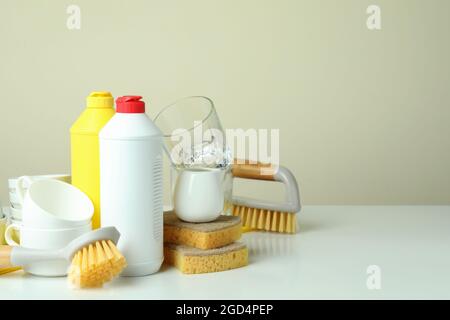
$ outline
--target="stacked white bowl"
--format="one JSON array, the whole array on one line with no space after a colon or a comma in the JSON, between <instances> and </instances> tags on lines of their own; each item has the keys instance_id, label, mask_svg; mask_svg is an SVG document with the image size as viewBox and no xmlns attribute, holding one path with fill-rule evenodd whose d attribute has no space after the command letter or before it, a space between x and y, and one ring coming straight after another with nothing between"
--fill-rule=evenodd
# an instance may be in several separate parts
<instances>
[{"instance_id":1,"label":"stacked white bowl","mask_svg":"<svg viewBox=\"0 0 450 320\"><path fill-rule=\"evenodd\" d=\"M14 224L21 225L22 223L22 204L17 193L17 183L20 177L16 177L8 179L8 183L10 206L8 207L3 207L2 209L3 213L7 220L6 225ZM52 175L44 175L32 176L32 180L35 181L46 179L54 179L69 183L72 181L70 175L60 174L54 174ZM20 231L14 231L13 238L18 244L20 241ZM25 180L24 182L23 189L27 190L29 186Z\"/></svg>"},{"instance_id":2,"label":"stacked white bowl","mask_svg":"<svg viewBox=\"0 0 450 320\"><path fill-rule=\"evenodd\" d=\"M9 187L10 205L7 209L9 217L9 223L4 234L5 240L8 245L41 250L57 250L63 248L76 238L92 229L91 224L94 207L89 197L76 187L70 184L70 177L66 175L47 175L45 176L25 176L8 180ZM24 271L31 274L41 276L66 276L69 262L64 259L46 261L36 262L29 265L23 266Z\"/></svg>"},{"instance_id":3,"label":"stacked white bowl","mask_svg":"<svg viewBox=\"0 0 450 320\"><path fill-rule=\"evenodd\" d=\"M2 245L6 244L4 236L6 228L7 222L7 216L5 213L5 212L4 208L1 208L0 212L0 245ZM0 206L1 207L1 204Z\"/></svg>"}]
</instances>

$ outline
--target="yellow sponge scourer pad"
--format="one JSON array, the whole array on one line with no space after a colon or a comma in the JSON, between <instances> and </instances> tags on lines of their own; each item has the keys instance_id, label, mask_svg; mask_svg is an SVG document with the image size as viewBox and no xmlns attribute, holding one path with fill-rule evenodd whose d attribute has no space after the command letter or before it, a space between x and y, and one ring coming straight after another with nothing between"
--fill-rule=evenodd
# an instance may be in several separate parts
<instances>
[{"instance_id":1,"label":"yellow sponge scourer pad","mask_svg":"<svg viewBox=\"0 0 450 320\"><path fill-rule=\"evenodd\" d=\"M242 243L234 242L241 237L242 231L242 226L240 217L223 215L213 222L203 223L191 223L182 221L175 216L174 212L164 213L164 259L166 263L173 265L185 274L194 274L216 272L228 270L241 267L248 264L248 251L246 246Z\"/></svg>"},{"instance_id":2,"label":"yellow sponge scourer pad","mask_svg":"<svg viewBox=\"0 0 450 320\"><path fill-rule=\"evenodd\" d=\"M241 237L242 229L241 221L239 217L222 215L215 221L207 223L190 223L179 220L174 213L164 213L164 242L174 244L185 245L204 250L222 247L234 242Z\"/></svg>"},{"instance_id":3,"label":"yellow sponge scourer pad","mask_svg":"<svg viewBox=\"0 0 450 320\"><path fill-rule=\"evenodd\" d=\"M219 248L207 250L203 250L182 245L166 244L164 250L164 254L165 262L175 266L182 272L186 274L194 274L216 272L228 270L248 265L248 251L245 245L241 243L232 243L232 244Z\"/></svg>"}]
</instances>

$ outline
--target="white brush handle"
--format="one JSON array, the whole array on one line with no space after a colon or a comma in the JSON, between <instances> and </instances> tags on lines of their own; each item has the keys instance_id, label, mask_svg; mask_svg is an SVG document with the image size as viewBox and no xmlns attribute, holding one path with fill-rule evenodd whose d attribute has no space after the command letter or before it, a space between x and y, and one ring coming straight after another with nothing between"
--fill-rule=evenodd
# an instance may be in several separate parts
<instances>
[{"instance_id":1,"label":"white brush handle","mask_svg":"<svg viewBox=\"0 0 450 320\"><path fill-rule=\"evenodd\" d=\"M110 240L116 245L121 235L120 234L115 227L104 227L84 234L73 240L64 248L55 250L47 250L31 249L18 246L14 246L0 245L0 268L6 268L16 266L25 266L35 262L49 261L54 260L70 260L73 255L79 250L88 245L97 241L106 240Z\"/></svg>"},{"instance_id":2,"label":"white brush handle","mask_svg":"<svg viewBox=\"0 0 450 320\"><path fill-rule=\"evenodd\" d=\"M28 265L35 262L39 262L53 260L64 259L63 255L61 250L45 250L31 249L20 247L13 247L11 254L11 261L14 266L21 266Z\"/></svg>"},{"instance_id":3,"label":"white brush handle","mask_svg":"<svg viewBox=\"0 0 450 320\"><path fill-rule=\"evenodd\" d=\"M286 190L286 201L283 203L275 203L264 199L258 200L241 197L233 196L232 201L234 205L249 207L268 210L277 211L297 213L301 211L301 204L299 187L295 177L290 170L284 167L267 164L253 164L246 163L242 164L234 164L232 170L233 177L248 179L272 181L283 183Z\"/></svg>"}]
</instances>

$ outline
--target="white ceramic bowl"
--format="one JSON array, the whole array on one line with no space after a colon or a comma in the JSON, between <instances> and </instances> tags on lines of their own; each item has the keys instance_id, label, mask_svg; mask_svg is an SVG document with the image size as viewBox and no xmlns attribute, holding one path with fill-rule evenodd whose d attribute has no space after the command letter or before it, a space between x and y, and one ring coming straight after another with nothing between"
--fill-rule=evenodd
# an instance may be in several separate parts
<instances>
[{"instance_id":1,"label":"white ceramic bowl","mask_svg":"<svg viewBox=\"0 0 450 320\"><path fill-rule=\"evenodd\" d=\"M8 216L12 219L18 220L22 220L22 211L13 207L12 207L10 208L9 209L10 215Z\"/></svg>"},{"instance_id":2,"label":"white ceramic bowl","mask_svg":"<svg viewBox=\"0 0 450 320\"><path fill-rule=\"evenodd\" d=\"M0 245L5 245L6 243L4 238L4 234L6 229L7 224L7 220L6 216L1 216L0 219Z\"/></svg>"},{"instance_id":3,"label":"white ceramic bowl","mask_svg":"<svg viewBox=\"0 0 450 320\"><path fill-rule=\"evenodd\" d=\"M28 176L34 181L36 181L44 179L53 179L62 181L67 183L71 183L71 176L66 174L52 174L48 175L44 175ZM17 182L20 177L14 177L9 179L8 180L8 186L11 192L15 192L15 187L16 189ZM26 186L22 186L26 189L30 186L27 185Z\"/></svg>"},{"instance_id":4,"label":"white ceramic bowl","mask_svg":"<svg viewBox=\"0 0 450 320\"><path fill-rule=\"evenodd\" d=\"M70 184L55 180L48 179L34 182L30 187L25 197L22 209L22 219L25 226L35 228L50 229L74 228L79 226L83 226L91 222L94 209L92 202L89 197L77 188Z\"/></svg>"},{"instance_id":5,"label":"white ceramic bowl","mask_svg":"<svg viewBox=\"0 0 450 320\"><path fill-rule=\"evenodd\" d=\"M10 203L12 207L17 209L21 209L21 207L22 207L19 199L16 193L14 192L15 193L10 192L9 195L9 197Z\"/></svg>"},{"instance_id":6,"label":"white ceramic bowl","mask_svg":"<svg viewBox=\"0 0 450 320\"><path fill-rule=\"evenodd\" d=\"M9 219L22 220L22 215L21 210L16 209L12 207L3 207L2 210L3 215L7 217ZM0 212L0 216L2 215Z\"/></svg>"},{"instance_id":7,"label":"white ceramic bowl","mask_svg":"<svg viewBox=\"0 0 450 320\"><path fill-rule=\"evenodd\" d=\"M16 243L20 243L20 230L13 229L11 233L11 237ZM12 224L20 226L22 225L22 221L21 220L17 220L12 218L9 218L8 221L7 226Z\"/></svg>"},{"instance_id":8,"label":"white ceramic bowl","mask_svg":"<svg viewBox=\"0 0 450 320\"><path fill-rule=\"evenodd\" d=\"M10 207L2 207L1 210L0 216L4 216L9 219L10 215Z\"/></svg>"},{"instance_id":9,"label":"white ceramic bowl","mask_svg":"<svg viewBox=\"0 0 450 320\"><path fill-rule=\"evenodd\" d=\"M30 179L28 181L26 180L23 181L23 185L22 187L23 191L27 191L29 187L29 183L47 179L57 180L71 184L71 176L63 174L52 174L50 175L26 176ZM8 179L9 195L10 203L13 208L18 209L22 209L22 204L16 192L17 183L20 177L16 177Z\"/></svg>"}]
</instances>

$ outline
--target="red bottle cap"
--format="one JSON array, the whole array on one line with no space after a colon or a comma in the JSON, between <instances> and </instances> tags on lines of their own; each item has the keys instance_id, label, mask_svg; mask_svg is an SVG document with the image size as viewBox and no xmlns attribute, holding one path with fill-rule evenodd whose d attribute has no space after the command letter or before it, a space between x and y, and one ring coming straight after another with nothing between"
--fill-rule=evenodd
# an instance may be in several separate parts
<instances>
[{"instance_id":1,"label":"red bottle cap","mask_svg":"<svg viewBox=\"0 0 450 320\"><path fill-rule=\"evenodd\" d=\"M116 111L118 113L144 113L145 111L145 102L140 100L143 98L140 96L121 96L123 97L118 97L116 100L116 106L117 104Z\"/></svg>"}]
</instances>

